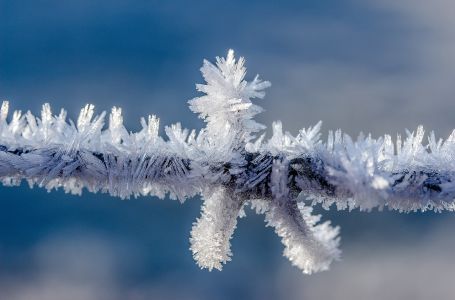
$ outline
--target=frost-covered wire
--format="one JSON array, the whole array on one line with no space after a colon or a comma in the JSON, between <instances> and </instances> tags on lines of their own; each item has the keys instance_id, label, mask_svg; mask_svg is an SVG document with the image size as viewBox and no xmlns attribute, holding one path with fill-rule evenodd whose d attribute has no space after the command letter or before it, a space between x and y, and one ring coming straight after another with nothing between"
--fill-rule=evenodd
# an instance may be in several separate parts
<instances>
[{"instance_id":1,"label":"frost-covered wire","mask_svg":"<svg viewBox=\"0 0 455 300\"><path fill-rule=\"evenodd\" d=\"M187 198L200 194L203 199L202 214L193 225L190 242L194 258L201 268L220 269L231 257L230 240L236 227L238 218L245 215L244 208L249 205L257 212L265 215L266 225L274 228L284 244L284 255L306 274L327 269L332 261L340 257L338 227L332 227L328 221L320 223L320 216L312 215L312 205L319 203L327 209L333 204L339 209L356 209L365 210L389 208L405 212L420 210L454 210L455 186L455 131L445 141L436 139L434 133L430 133L427 144L423 145L424 131L422 127L393 142L389 134L377 139L361 135L355 140L340 131L331 132L324 143L320 137L321 124L302 130L295 136L283 131L281 122L273 123L273 134L267 141L264 134L257 136L265 127L252 118L263 110L252 102L252 98L264 98L264 89L271 85L256 76L253 81L245 81L244 58L236 60L231 49L226 58L217 58L215 65L205 60L201 70L206 83L196 86L203 95L189 101L190 109L197 114L208 124L200 132L185 130L178 123L165 128L166 138L158 136L159 120L155 115L141 120L142 130L130 134L124 127L121 109L113 107L108 126L104 129L105 113L95 116L93 105L83 107L76 123L67 120L65 110L54 116L46 103L39 118L28 112L23 116L19 110L8 120L8 102L3 102L0 112L0 179L4 185L17 185L23 180L49 190L60 187L73 194L80 194L84 188L91 192L103 192L123 198L151 195L162 197L168 195L183 202Z\"/></svg>"}]
</instances>

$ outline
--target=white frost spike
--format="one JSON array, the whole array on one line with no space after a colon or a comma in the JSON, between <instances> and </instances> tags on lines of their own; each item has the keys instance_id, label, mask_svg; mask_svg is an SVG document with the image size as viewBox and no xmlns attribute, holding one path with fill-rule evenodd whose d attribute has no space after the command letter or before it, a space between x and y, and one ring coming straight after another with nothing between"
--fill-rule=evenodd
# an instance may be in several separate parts
<instances>
[{"instance_id":1,"label":"white frost spike","mask_svg":"<svg viewBox=\"0 0 455 300\"><path fill-rule=\"evenodd\" d=\"M217 61L216 66L205 60L201 71L207 84L197 84L197 90L206 94L206 95L189 100L190 108L193 112L197 113L207 122L207 126L204 132L204 142L213 147L223 148L231 150L236 150L251 140L254 136L253 134L265 128L264 126L252 120L255 115L262 112L262 108L250 102L252 98L263 98L265 94L263 90L271 85L269 82L260 80L257 76L251 83L244 80L246 70L243 56L236 62L233 50L229 50L227 57L223 58L217 57ZM224 133L225 137L222 139L218 138L219 133Z\"/></svg>"},{"instance_id":2,"label":"white frost spike","mask_svg":"<svg viewBox=\"0 0 455 300\"><path fill-rule=\"evenodd\" d=\"M90 122L93 116L94 112L94 105L90 104L88 104L82 109L81 109L77 122L77 126L79 131L83 131L86 128L90 126Z\"/></svg>"},{"instance_id":3,"label":"white frost spike","mask_svg":"<svg viewBox=\"0 0 455 300\"><path fill-rule=\"evenodd\" d=\"M310 127L307 129L304 128L300 130L298 135L296 139L301 146L303 146L303 149L310 150L314 150L316 143L317 145L320 141L320 132L322 125L322 121L319 121L314 127Z\"/></svg>"},{"instance_id":4,"label":"white frost spike","mask_svg":"<svg viewBox=\"0 0 455 300\"><path fill-rule=\"evenodd\" d=\"M113 108L109 118L109 126L103 130L105 113L95 116L93 104L82 109L76 124L66 120L65 110L53 117L49 104L44 104L40 118L16 110L8 123L8 102L3 102L0 111L0 181L5 185L18 185L23 180L47 189L62 188L67 192L80 195L84 188L91 192L102 192L123 198L153 195L163 198L166 194L182 202L188 198L202 194L204 201L201 214L191 232L191 249L198 265L203 268L220 269L231 258L230 241L239 217L244 216L243 207L249 203L256 213L265 214L266 224L273 227L285 246L284 255L306 274L326 269L340 256L338 230L327 223L318 224L320 217L311 215L312 209L309 205L320 203L328 210L333 203L339 209L359 209L368 211L374 208L387 208L407 212L419 210L455 211L455 130L445 142L431 134L427 145L423 145L424 131L421 126L403 140L398 136L395 145L389 135L375 139L361 134L356 141L339 130L330 133L326 143L320 140L320 124L300 131L296 137L284 130L281 121L273 122L273 136L267 140L264 133L256 140L252 139L263 127L252 118L263 109L252 103L252 98L262 98L270 82L258 80L247 81L243 57L236 61L233 51L229 51L226 58L217 58L216 66L205 60L201 71L207 84L197 85L197 90L205 94L189 101L190 108L206 121L206 127L197 133L184 128L178 123L165 127L166 139L158 135L159 119L154 116L141 120L142 130L136 133L129 133L124 126L120 108Z\"/></svg>"},{"instance_id":5,"label":"white frost spike","mask_svg":"<svg viewBox=\"0 0 455 300\"><path fill-rule=\"evenodd\" d=\"M148 121L145 120L145 118L141 118L140 121L142 127L141 131L135 134L136 136L136 143L144 144L148 145L143 148L151 147L152 144L155 144L159 137L158 134L159 130L159 126L160 120L154 115L149 115L148 117Z\"/></svg>"},{"instance_id":6,"label":"white frost spike","mask_svg":"<svg viewBox=\"0 0 455 300\"><path fill-rule=\"evenodd\" d=\"M327 270L333 260L338 260L341 252L338 250L339 240L338 233L340 228L336 227L331 227L329 220L321 224L317 224L320 219L319 215L311 215L312 208L304 206L302 202L298 204L296 200L289 200L279 203L271 203L269 210L265 212L267 226L275 227L276 234L282 238L282 242L285 247L284 254L288 259L304 273L309 274L320 271Z\"/></svg>"},{"instance_id":7,"label":"white frost spike","mask_svg":"<svg viewBox=\"0 0 455 300\"><path fill-rule=\"evenodd\" d=\"M284 254L293 264L307 274L328 269L332 261L338 259L340 254L338 247L339 242L338 233L338 227L332 228L329 221L316 226L320 219L320 216L311 216L312 208L304 206L303 202L298 204L296 199L292 199L288 186L289 173L288 168L289 163L284 159L277 159L273 161L271 177L271 189L273 197L273 201L269 204L269 209L265 211L266 220L267 226L275 227L275 232L280 236L285 247Z\"/></svg>"},{"instance_id":8,"label":"white frost spike","mask_svg":"<svg viewBox=\"0 0 455 300\"><path fill-rule=\"evenodd\" d=\"M123 125L122 109L121 108L113 107L112 110L110 117L110 121L109 125L110 129L116 129L122 127Z\"/></svg>"},{"instance_id":9,"label":"white frost spike","mask_svg":"<svg viewBox=\"0 0 455 300\"><path fill-rule=\"evenodd\" d=\"M159 118L158 118L154 115L148 117L148 134L151 138L155 138L158 137L159 125Z\"/></svg>"},{"instance_id":10,"label":"white frost spike","mask_svg":"<svg viewBox=\"0 0 455 300\"><path fill-rule=\"evenodd\" d=\"M214 191L209 192L203 196L204 202L201 215L194 224L191 233L190 243L194 258L201 268L207 268L210 272L213 268L221 270L224 263L231 260L232 253L230 247L230 240L236 227L237 221L242 205L242 200L234 198L223 188L219 188Z\"/></svg>"},{"instance_id":11,"label":"white frost spike","mask_svg":"<svg viewBox=\"0 0 455 300\"><path fill-rule=\"evenodd\" d=\"M0 137L4 136L5 135L6 127L8 126L7 122L7 118L9 109L9 102L7 101L3 101L0 110Z\"/></svg>"},{"instance_id":12,"label":"white frost spike","mask_svg":"<svg viewBox=\"0 0 455 300\"><path fill-rule=\"evenodd\" d=\"M2 104L0 111L0 120L2 123L5 122L8 114L9 106L9 102L7 101L3 101Z\"/></svg>"},{"instance_id":13,"label":"white frost spike","mask_svg":"<svg viewBox=\"0 0 455 300\"><path fill-rule=\"evenodd\" d=\"M106 141L118 145L122 143L124 144L128 144L129 135L125 128L123 124L122 110L121 108L113 107L111 113L109 117L109 126L108 131L109 133L107 137L106 136Z\"/></svg>"}]
</instances>

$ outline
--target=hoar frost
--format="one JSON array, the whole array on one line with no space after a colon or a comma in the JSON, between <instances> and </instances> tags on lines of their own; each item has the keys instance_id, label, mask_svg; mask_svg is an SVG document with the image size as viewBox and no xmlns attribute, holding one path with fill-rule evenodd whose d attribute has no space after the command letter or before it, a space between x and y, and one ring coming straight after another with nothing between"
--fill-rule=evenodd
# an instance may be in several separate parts
<instances>
[{"instance_id":1,"label":"hoar frost","mask_svg":"<svg viewBox=\"0 0 455 300\"><path fill-rule=\"evenodd\" d=\"M201 71L206 83L195 86L203 95L189 101L190 109L206 121L206 127L198 132L184 129L178 123L165 128L167 139L158 136L159 120L155 115L141 120L142 130L131 134L124 128L121 108L113 108L105 130L105 113L95 116L93 105L83 107L76 123L67 120L65 110L54 116L48 104L44 104L40 118L16 111L8 121L9 102L3 102L0 112L0 179L4 185L17 185L23 180L49 190L61 187L67 192L79 195L84 188L91 192L103 192L123 198L151 195L162 197L168 195L181 201L199 194L203 200L201 214L191 229L190 247L197 264L202 268L222 270L223 265L232 258L230 241L237 225L237 219L245 215L246 205L265 217L266 226L271 226L282 240L285 256L306 274L328 269L332 261L340 257L338 227L332 227L328 221L321 223L319 215L312 215L312 206L320 202L327 210L333 203L339 209L358 209L369 211L374 208L388 208L406 212L420 210L454 210L455 182L455 132L446 140L437 140L432 132L427 145L423 145L424 131L421 126L414 132L408 132L404 140L399 135L395 143L389 135L376 139L361 135L355 140L340 131L330 132L327 141L323 142L320 137L321 124L302 130L295 136L283 131L281 122L273 123L273 135L267 141L264 134L255 136L266 128L252 118L263 110L251 100L265 97L264 89L271 85L257 76L251 81L245 80L246 71L244 58L236 60L231 49L225 58L217 58L215 65L205 60Z\"/></svg>"}]
</instances>

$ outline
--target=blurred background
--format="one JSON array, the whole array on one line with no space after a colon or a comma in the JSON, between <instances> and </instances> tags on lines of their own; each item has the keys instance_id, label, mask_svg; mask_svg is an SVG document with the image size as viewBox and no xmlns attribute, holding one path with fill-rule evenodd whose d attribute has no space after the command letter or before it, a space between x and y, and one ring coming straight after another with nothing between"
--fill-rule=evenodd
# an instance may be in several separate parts
<instances>
[{"instance_id":1,"label":"blurred background","mask_svg":"<svg viewBox=\"0 0 455 300\"><path fill-rule=\"evenodd\" d=\"M257 73L273 83L265 99L257 102L267 110L257 119L268 126L274 120L282 120L286 129L295 135L299 129L323 120L324 135L330 129L340 128L352 135L369 131L376 137L385 133L396 135L421 124L445 138L455 126L455 4L448 0L426 0L228 1L74 1L0 1L0 98L10 100L13 108L38 114L42 103L50 102L55 111L65 107L73 120L85 103L95 103L98 113L117 105L123 108L126 125L131 130L139 129L139 117L156 113L164 126L179 121L187 128L201 128L204 124L189 110L186 102L197 95L193 84L203 82L199 70L203 60L225 55L230 47L246 58L249 80ZM324 218L341 227L343 260L334 264L330 271L309 276L303 275L282 256L282 245L272 229L264 227L263 217L247 211L248 217L240 220L232 243L234 256L222 272L199 270L191 258L188 239L192 222L199 216L200 198L191 199L182 205L175 201L146 197L124 201L105 195L84 193L82 197L30 188L25 185L12 188L0 187L0 298L12 300L39 299L53 300L234 299L453 299L455 295L455 237L453 233L455 216L449 213L401 214L394 212L373 213L322 211Z\"/></svg>"}]
</instances>

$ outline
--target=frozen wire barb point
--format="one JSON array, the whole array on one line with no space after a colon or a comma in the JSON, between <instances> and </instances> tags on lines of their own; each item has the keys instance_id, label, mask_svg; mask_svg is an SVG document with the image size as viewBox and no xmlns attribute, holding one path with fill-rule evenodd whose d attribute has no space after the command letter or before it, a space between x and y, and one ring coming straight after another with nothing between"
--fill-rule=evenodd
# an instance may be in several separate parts
<instances>
[{"instance_id":1,"label":"frozen wire barb point","mask_svg":"<svg viewBox=\"0 0 455 300\"><path fill-rule=\"evenodd\" d=\"M151 195L163 197L167 194L183 202L187 198L200 194L203 199L201 215L194 224L191 232L190 247L197 264L202 268L222 270L223 264L231 260L230 242L240 216L244 216L244 208L249 205L258 213L265 215L266 226L272 226L282 240L285 256L306 274L328 269L332 261L340 258L338 230L328 222L320 223L320 216L312 215L312 205L319 203L326 209L333 204L339 209L358 209L369 211L376 207L393 209L406 212L419 210L454 211L455 185L455 130L446 141L436 139L434 133L429 134L428 144L423 145L424 130L421 126L414 132L407 132L407 136L403 141L399 135L394 143L389 135L376 139L360 136L355 140L340 131L330 132L326 143L320 140L320 125L301 130L296 137L283 131L281 122L273 122L273 136L267 141L263 135L256 137L265 127L252 118L263 110L251 100L265 97L264 89L271 85L256 76L253 81L245 80L246 71L244 58L236 60L231 49L226 58L216 58L216 65L204 60L201 70L206 83L195 86L202 95L189 101L190 109L206 121L206 127L197 133L175 124L165 128L167 139L158 136L159 120L156 116L141 119L142 131L130 134L123 125L122 109L113 107L107 126L104 130L105 113L95 116L93 105L87 105L82 109L76 124L66 120L65 110L54 116L48 103L43 106L41 117L35 117L29 112L23 115L17 110L8 122L8 102L3 102L0 111L0 180L5 185L18 185L22 180L49 190L61 187L67 192L80 194L84 188L91 192L102 192L123 198Z\"/></svg>"}]
</instances>

